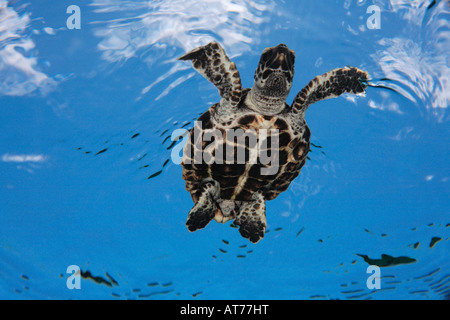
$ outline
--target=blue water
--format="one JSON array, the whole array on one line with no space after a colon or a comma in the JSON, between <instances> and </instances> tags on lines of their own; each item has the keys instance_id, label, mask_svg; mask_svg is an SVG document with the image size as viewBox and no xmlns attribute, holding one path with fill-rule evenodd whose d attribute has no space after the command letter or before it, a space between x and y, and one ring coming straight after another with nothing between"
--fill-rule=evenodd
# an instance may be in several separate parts
<instances>
[{"instance_id":1,"label":"blue water","mask_svg":"<svg viewBox=\"0 0 450 320\"><path fill-rule=\"evenodd\" d=\"M106 0L76 1L80 9L80 29L68 29L66 9L73 1L0 1L0 299L448 299L450 286L449 209L450 205L449 56L450 47L449 8L448 1L301 1L185 0L170 1ZM369 87L364 96L343 96L312 105L305 116L312 133L310 159L288 190L267 204L268 233L257 245L242 238L236 229L213 221L204 229L190 234L184 223L193 204L181 177L182 168L170 159L174 145L170 137L175 128L191 128L194 120L220 98L217 90L185 62L175 60L183 53L214 40L220 42L239 69L244 87L252 87L253 75L263 49L283 42L296 52L296 73L288 103L315 76L348 64L369 71L374 87ZM77 265L82 275L79 289L69 289L67 267ZM379 264L379 288L367 287L369 264ZM380 8L378 28L370 29L366 21L374 14L366 9L373 4ZM398 264L383 265L382 255L392 256Z\"/></svg>"}]
</instances>

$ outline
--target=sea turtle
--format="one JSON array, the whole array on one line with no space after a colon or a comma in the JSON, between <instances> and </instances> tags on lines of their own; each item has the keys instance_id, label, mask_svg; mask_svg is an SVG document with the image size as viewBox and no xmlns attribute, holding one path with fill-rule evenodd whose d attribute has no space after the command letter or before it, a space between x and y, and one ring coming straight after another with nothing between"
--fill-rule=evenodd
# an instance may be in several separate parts
<instances>
[{"instance_id":1,"label":"sea turtle","mask_svg":"<svg viewBox=\"0 0 450 320\"><path fill-rule=\"evenodd\" d=\"M213 219L222 223L233 219L242 236L255 243L263 238L267 224L265 210L265 200L271 200L287 189L290 183L298 176L310 149L310 131L304 119L305 112L310 105L321 100L338 96L345 92L355 94L365 92L368 73L353 67L338 68L316 77L297 94L292 104L288 105L285 101L291 88L294 72L295 53L284 44L267 48L263 52L254 76L253 88L242 89L240 75L234 62L230 61L223 48L216 41L195 49L179 58L181 60L192 60L193 67L203 76L217 87L222 99L199 117L190 133L183 151L182 166L186 189L190 194L195 204L188 215L186 224L190 232L203 228ZM259 157L254 161L249 161L255 149L260 153L264 151L276 165L274 170L268 162ZM244 162L238 160L239 151L243 151L245 156Z\"/></svg>"}]
</instances>

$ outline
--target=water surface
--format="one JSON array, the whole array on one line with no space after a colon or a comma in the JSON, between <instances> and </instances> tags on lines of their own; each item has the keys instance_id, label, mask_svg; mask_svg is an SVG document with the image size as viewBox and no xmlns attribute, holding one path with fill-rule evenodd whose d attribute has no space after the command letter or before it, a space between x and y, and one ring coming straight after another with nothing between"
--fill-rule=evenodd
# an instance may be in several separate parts
<instances>
[{"instance_id":1,"label":"water surface","mask_svg":"<svg viewBox=\"0 0 450 320\"><path fill-rule=\"evenodd\" d=\"M67 29L69 1L0 1L0 143L0 298L14 299L448 299L449 295L449 118L449 7L447 1L262 1L219 0L189 1L139 1L97 0L80 2L81 29ZM312 151L302 173L280 197L267 203L268 233L256 246L241 237L235 228L213 222L205 229L189 234L184 224L192 203L181 176L181 167L171 162L171 151L178 145L169 138L176 128L191 128L194 120L220 98L217 91L187 63L175 60L183 53L213 40L220 42L239 69L244 87L250 87L262 49L285 42L296 54L296 74L288 103L315 76L349 64L369 71L373 84L362 97L346 96L317 103L308 109L306 119L312 132ZM69 265L81 267L81 289L69 290L66 285ZM381 274L380 289L368 289L368 265L379 265ZM372 5L380 7L380 29L369 29L367 8Z\"/></svg>"}]
</instances>

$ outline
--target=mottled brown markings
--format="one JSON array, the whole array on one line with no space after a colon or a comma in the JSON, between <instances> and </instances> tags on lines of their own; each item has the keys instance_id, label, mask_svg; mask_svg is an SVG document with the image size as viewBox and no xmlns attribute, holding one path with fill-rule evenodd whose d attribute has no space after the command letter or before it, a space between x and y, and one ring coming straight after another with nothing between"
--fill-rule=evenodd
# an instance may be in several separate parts
<instances>
[{"instance_id":1,"label":"mottled brown markings","mask_svg":"<svg viewBox=\"0 0 450 320\"><path fill-rule=\"evenodd\" d=\"M311 136L311 132L308 126L305 126L305 130L303 134L303 138L305 141L309 141Z\"/></svg>"},{"instance_id":2,"label":"mottled brown markings","mask_svg":"<svg viewBox=\"0 0 450 320\"><path fill-rule=\"evenodd\" d=\"M285 146L287 146L292 139L292 137L290 133L286 131L285 132L281 132L279 135L279 142L280 149Z\"/></svg>"},{"instance_id":3,"label":"mottled brown markings","mask_svg":"<svg viewBox=\"0 0 450 320\"><path fill-rule=\"evenodd\" d=\"M221 188L221 198L224 199L231 199L233 195L234 191L234 187L223 187L225 188Z\"/></svg>"},{"instance_id":4,"label":"mottled brown markings","mask_svg":"<svg viewBox=\"0 0 450 320\"><path fill-rule=\"evenodd\" d=\"M191 60L195 69L204 76L217 87L221 96L225 99L231 102L231 106L236 106L240 99L241 94L240 81L240 77L234 62L230 61L222 47L217 43L211 43L193 50L189 53L179 58L182 60Z\"/></svg>"},{"instance_id":5,"label":"mottled brown markings","mask_svg":"<svg viewBox=\"0 0 450 320\"><path fill-rule=\"evenodd\" d=\"M361 77L356 68L350 69L333 71L328 74L329 78L316 77L303 89L298 93L291 108L287 107L283 114L278 116L263 116L249 112L242 99L247 93L249 89L242 90L239 74L234 63L230 62L218 44L211 44L203 53L196 52L191 55L199 59L204 58L201 67L208 68L210 73L208 78L216 82L221 95L227 103L215 106L211 109L210 119L203 124L203 128L213 128L220 127L224 129L234 127L245 129L275 128L279 130L277 138L279 142L279 148L278 159L280 163L277 173L270 176L261 176L261 170L264 166L260 163L256 164L222 166L213 164L205 167L198 167L201 172L197 177L207 175L221 181L221 197L225 199L244 199L248 202L258 189L264 190L266 200L273 200L280 193L288 188L289 184L299 173L306 160L309 149L309 141L311 133L303 119L303 114L309 104L333 95L338 95L345 91L360 92L365 89L359 82L347 79L350 77ZM249 152L247 140L242 146L238 138L224 140L233 146L234 157L240 149L245 151L247 156ZM194 181L186 181L186 188L190 188L193 198L199 196ZM259 208L256 204L245 208L245 215L252 214ZM263 77L263 66L259 65L254 75ZM265 141L268 142L266 150L275 151L270 149L272 136ZM196 176L192 172L185 175L190 179ZM183 167L188 171L189 167ZM191 137L190 142L194 142Z\"/></svg>"},{"instance_id":6,"label":"mottled brown markings","mask_svg":"<svg viewBox=\"0 0 450 320\"><path fill-rule=\"evenodd\" d=\"M240 125L245 126L256 121L256 119L255 115L246 115L248 116L241 117L238 122Z\"/></svg>"},{"instance_id":7,"label":"mottled brown markings","mask_svg":"<svg viewBox=\"0 0 450 320\"><path fill-rule=\"evenodd\" d=\"M289 129L288 125L286 121L280 118L277 118L273 126L274 128L279 130L282 131L287 130Z\"/></svg>"},{"instance_id":8,"label":"mottled brown markings","mask_svg":"<svg viewBox=\"0 0 450 320\"><path fill-rule=\"evenodd\" d=\"M286 164L286 163L288 159L288 153L286 151L280 150L279 153L279 165L283 165Z\"/></svg>"}]
</instances>

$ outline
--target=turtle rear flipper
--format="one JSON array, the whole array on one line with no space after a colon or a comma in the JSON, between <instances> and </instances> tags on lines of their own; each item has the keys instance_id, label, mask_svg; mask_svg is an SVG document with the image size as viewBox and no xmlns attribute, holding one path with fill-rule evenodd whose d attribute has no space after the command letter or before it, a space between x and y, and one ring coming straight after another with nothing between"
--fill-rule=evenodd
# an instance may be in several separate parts
<instances>
[{"instance_id":1,"label":"turtle rear flipper","mask_svg":"<svg viewBox=\"0 0 450 320\"><path fill-rule=\"evenodd\" d=\"M264 236L265 230L267 225L265 211L265 202L264 198L260 192L256 192L253 196L251 201L243 202L239 212L235 220L234 219L234 224L240 226L239 231L241 235L245 238L249 239L251 242L256 243L261 240Z\"/></svg>"},{"instance_id":2,"label":"turtle rear flipper","mask_svg":"<svg viewBox=\"0 0 450 320\"><path fill-rule=\"evenodd\" d=\"M209 81L217 87L222 98L223 98L233 106L237 106L241 98L242 92L241 81L239 73L234 62L231 62L224 50L217 42L212 42L208 44L197 48L177 59L180 60L191 60L194 68Z\"/></svg>"},{"instance_id":3,"label":"turtle rear flipper","mask_svg":"<svg viewBox=\"0 0 450 320\"><path fill-rule=\"evenodd\" d=\"M215 218L217 211L219 210L217 205L215 199L218 193L216 185L212 182L207 182L204 187L198 201L190 211L187 218L186 225L189 231L193 232L197 230L205 227L211 220Z\"/></svg>"}]
</instances>

